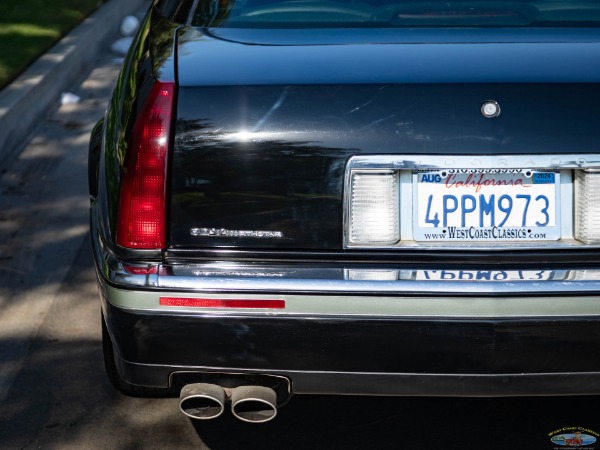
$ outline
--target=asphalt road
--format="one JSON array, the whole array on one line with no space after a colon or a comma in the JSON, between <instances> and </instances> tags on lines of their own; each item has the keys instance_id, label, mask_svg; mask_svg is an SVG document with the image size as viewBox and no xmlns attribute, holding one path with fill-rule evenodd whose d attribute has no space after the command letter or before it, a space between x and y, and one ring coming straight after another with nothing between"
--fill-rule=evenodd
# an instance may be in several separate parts
<instances>
[{"instance_id":1,"label":"asphalt road","mask_svg":"<svg viewBox=\"0 0 600 450\"><path fill-rule=\"evenodd\" d=\"M17 157L0 163L0 448L93 449L175 448L258 449L554 449L548 434L566 427L581 427L600 432L597 397L490 399L425 398L295 397L269 424L251 425L234 420L228 413L213 421L202 423L190 421L177 410L177 399L144 399L125 397L111 388L104 374L101 351L100 310L88 236L88 205L86 173L88 135L95 122L102 115L119 68L107 50L90 76L72 90L83 98L79 104L63 106L49 114Z\"/></svg>"}]
</instances>

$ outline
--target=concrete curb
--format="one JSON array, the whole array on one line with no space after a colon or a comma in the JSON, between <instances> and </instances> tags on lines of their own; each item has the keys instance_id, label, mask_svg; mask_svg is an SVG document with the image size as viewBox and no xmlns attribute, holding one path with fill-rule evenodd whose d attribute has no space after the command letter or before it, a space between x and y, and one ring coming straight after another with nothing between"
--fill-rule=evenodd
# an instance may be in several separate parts
<instances>
[{"instance_id":1,"label":"concrete curb","mask_svg":"<svg viewBox=\"0 0 600 450\"><path fill-rule=\"evenodd\" d=\"M26 140L30 136L38 122L53 106L57 106L60 94L68 90L93 68L100 51L105 50L111 40L116 39L122 18L139 10L147 0L109 0L36 61L20 76L12 83L0 91L0 165L16 156Z\"/></svg>"}]
</instances>

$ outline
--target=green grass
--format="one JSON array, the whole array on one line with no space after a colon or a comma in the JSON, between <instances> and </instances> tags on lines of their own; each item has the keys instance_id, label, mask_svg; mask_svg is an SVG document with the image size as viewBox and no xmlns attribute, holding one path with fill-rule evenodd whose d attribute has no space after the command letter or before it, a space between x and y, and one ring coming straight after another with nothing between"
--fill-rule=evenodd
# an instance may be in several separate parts
<instances>
[{"instance_id":1,"label":"green grass","mask_svg":"<svg viewBox=\"0 0 600 450\"><path fill-rule=\"evenodd\" d=\"M33 62L36 58L42 54L101 4L104 0L0 0L0 89L8 84Z\"/></svg>"}]
</instances>

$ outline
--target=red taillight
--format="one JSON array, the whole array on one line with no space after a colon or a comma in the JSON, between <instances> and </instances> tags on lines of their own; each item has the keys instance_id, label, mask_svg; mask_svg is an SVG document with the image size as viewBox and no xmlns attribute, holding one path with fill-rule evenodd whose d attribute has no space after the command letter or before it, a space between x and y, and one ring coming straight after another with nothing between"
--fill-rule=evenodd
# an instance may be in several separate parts
<instances>
[{"instance_id":1,"label":"red taillight","mask_svg":"<svg viewBox=\"0 0 600 450\"><path fill-rule=\"evenodd\" d=\"M175 82L157 82L153 86L147 99L134 125L125 160L121 183L117 231L117 244L123 247L141 249L161 249L166 247L166 209L168 149L170 141L171 121L175 90Z\"/></svg>"}]
</instances>

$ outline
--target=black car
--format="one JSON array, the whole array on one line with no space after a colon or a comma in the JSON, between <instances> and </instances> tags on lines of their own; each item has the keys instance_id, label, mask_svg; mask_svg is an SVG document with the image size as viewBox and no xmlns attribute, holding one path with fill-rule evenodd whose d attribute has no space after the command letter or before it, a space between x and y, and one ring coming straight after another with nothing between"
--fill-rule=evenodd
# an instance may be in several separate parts
<instances>
[{"instance_id":1,"label":"black car","mask_svg":"<svg viewBox=\"0 0 600 450\"><path fill-rule=\"evenodd\" d=\"M401 2L390 0L155 0L128 54L106 114L93 131L90 149L91 234L102 302L105 362L110 381L123 392L134 395L181 395L181 410L191 417L205 419L220 416L228 400L236 417L252 422L268 421L293 394L504 396L600 393L600 4L584 0Z\"/></svg>"}]
</instances>

